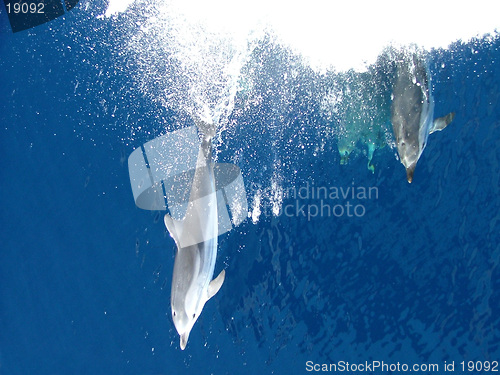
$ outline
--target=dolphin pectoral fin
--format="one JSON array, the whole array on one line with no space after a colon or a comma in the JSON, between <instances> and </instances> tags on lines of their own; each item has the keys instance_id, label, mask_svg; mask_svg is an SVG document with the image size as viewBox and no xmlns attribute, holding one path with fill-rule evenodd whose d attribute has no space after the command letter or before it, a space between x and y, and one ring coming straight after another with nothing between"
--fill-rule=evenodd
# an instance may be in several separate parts
<instances>
[{"instance_id":1,"label":"dolphin pectoral fin","mask_svg":"<svg viewBox=\"0 0 500 375\"><path fill-rule=\"evenodd\" d=\"M208 289L208 294L207 301L215 295L220 289L224 281L225 277L225 270L222 270L218 276L210 282Z\"/></svg>"},{"instance_id":2,"label":"dolphin pectoral fin","mask_svg":"<svg viewBox=\"0 0 500 375\"><path fill-rule=\"evenodd\" d=\"M165 214L164 218L164 222L167 229L170 235L174 240L178 248L180 248L179 234L181 233L183 225L183 221L176 220L171 218L168 214Z\"/></svg>"},{"instance_id":3,"label":"dolphin pectoral fin","mask_svg":"<svg viewBox=\"0 0 500 375\"><path fill-rule=\"evenodd\" d=\"M435 119L431 128L429 132L429 134L431 134L436 131L440 131L447 127L453 120L455 116L455 112L451 112L445 116Z\"/></svg>"}]
</instances>

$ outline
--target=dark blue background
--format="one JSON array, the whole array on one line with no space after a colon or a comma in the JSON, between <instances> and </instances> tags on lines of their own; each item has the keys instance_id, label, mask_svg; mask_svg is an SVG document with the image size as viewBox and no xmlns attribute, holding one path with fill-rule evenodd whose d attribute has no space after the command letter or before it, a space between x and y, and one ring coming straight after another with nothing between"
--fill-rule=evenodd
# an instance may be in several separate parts
<instances>
[{"instance_id":1,"label":"dark blue background","mask_svg":"<svg viewBox=\"0 0 500 375\"><path fill-rule=\"evenodd\" d=\"M290 373L305 373L305 361L325 362L378 360L393 363L438 363L467 360L500 360L499 269L500 181L499 39L475 41L430 53L437 117L454 109L457 118L444 132L433 134L416 170L413 185L406 182L404 169L389 146L375 152L375 175L367 170L364 156L353 157L347 165L341 165L334 141L324 139L324 129L330 126L321 116L318 102L311 99L326 81L286 50L264 39L252 57L260 66L254 90L262 95L261 105L246 108L243 93L237 99L233 117L235 126L222 134L219 159L237 162L244 172L251 207L255 187L266 188L275 176L283 188L313 183L317 186L378 186L379 198L364 202L367 214L362 218L261 217L257 224L248 220L235 231L221 237L216 273L225 267L227 275L223 289L206 306L191 335L186 351L179 351L178 337L170 318L170 282L175 248L164 228L160 213L143 211L135 207L129 181L126 159L132 150L153 137L190 121L185 114L168 111L138 93L116 53L120 40L120 19L101 21L95 18L103 9L83 10L80 6L62 18L25 32L11 34L1 13L0 54L1 229L0 234L0 374L55 374ZM301 73L285 82L279 78L294 68ZM131 134L129 124L143 124L142 131ZM325 149L316 151L322 141Z\"/></svg>"}]
</instances>

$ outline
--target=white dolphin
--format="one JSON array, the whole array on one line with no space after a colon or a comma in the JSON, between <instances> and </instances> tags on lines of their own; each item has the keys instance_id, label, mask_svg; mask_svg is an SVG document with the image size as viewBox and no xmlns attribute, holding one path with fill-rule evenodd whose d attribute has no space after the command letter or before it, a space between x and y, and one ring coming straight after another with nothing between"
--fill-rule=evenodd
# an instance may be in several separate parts
<instances>
[{"instance_id":1,"label":"white dolphin","mask_svg":"<svg viewBox=\"0 0 500 375\"><path fill-rule=\"evenodd\" d=\"M434 120L434 100L432 95L426 63L415 53L404 55L397 63L396 79L393 88L393 97L391 108L391 120L401 162L406 168L408 182L411 183L416 165L427 143L428 135L434 132L443 130L453 119L455 114L451 113L443 117Z\"/></svg>"},{"instance_id":2,"label":"white dolphin","mask_svg":"<svg viewBox=\"0 0 500 375\"><path fill-rule=\"evenodd\" d=\"M218 220L217 203L211 144L215 131L215 126L200 122L196 122L197 127L203 135L203 139L199 149L195 171L185 216L182 220L176 220L165 214L164 220L166 227L177 246L177 251L174 264L171 293L171 302L172 318L177 331L180 336L180 349L185 350L190 332L201 313L206 302L218 292L224 282L225 274L224 270L212 281L217 254L218 232Z\"/></svg>"}]
</instances>

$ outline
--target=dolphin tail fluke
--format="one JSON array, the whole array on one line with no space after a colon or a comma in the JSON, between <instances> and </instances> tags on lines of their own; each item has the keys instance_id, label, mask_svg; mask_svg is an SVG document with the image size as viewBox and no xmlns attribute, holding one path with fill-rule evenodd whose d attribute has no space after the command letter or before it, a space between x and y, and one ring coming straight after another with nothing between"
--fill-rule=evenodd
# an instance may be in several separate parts
<instances>
[{"instance_id":1,"label":"dolphin tail fluke","mask_svg":"<svg viewBox=\"0 0 500 375\"><path fill-rule=\"evenodd\" d=\"M215 279L210 282L208 289L208 296L207 301L215 295L220 289L224 281L225 277L225 270L222 270L219 275Z\"/></svg>"},{"instance_id":2,"label":"dolphin tail fluke","mask_svg":"<svg viewBox=\"0 0 500 375\"><path fill-rule=\"evenodd\" d=\"M216 126L217 125L208 123L198 118L194 120L197 127L200 131L205 137L213 138L215 136L216 132Z\"/></svg>"},{"instance_id":3,"label":"dolphin tail fluke","mask_svg":"<svg viewBox=\"0 0 500 375\"><path fill-rule=\"evenodd\" d=\"M455 112L451 112L445 116L435 119L432 127L430 130L429 134L431 134L436 131L440 131L447 127L453 120L455 116Z\"/></svg>"}]
</instances>

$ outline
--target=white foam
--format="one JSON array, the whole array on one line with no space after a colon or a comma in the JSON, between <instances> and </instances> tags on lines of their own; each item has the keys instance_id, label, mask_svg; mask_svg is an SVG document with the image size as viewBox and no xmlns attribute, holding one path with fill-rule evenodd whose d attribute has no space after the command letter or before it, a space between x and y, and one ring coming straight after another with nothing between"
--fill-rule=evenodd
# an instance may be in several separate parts
<instances>
[{"instance_id":1,"label":"white foam","mask_svg":"<svg viewBox=\"0 0 500 375\"><path fill-rule=\"evenodd\" d=\"M108 4L108 7L105 14L106 17L109 17L125 11L135 0L110 0Z\"/></svg>"},{"instance_id":2,"label":"white foam","mask_svg":"<svg viewBox=\"0 0 500 375\"><path fill-rule=\"evenodd\" d=\"M494 32L500 28L500 2L496 0L477 0L473 2L460 3L455 0L431 0L409 1L392 0L372 1L345 1L341 2L326 0L295 1L291 0L255 0L238 3L230 0L174 0L168 2L181 16L193 23L201 23L210 30L239 38L244 37L257 29L266 27L274 32L280 41L305 57L313 67L333 67L339 70L362 67L365 62L372 63L384 47L390 44L404 44L415 43L423 48L444 47L457 40L467 41L474 37ZM105 15L109 16L125 10L132 0L111 0Z\"/></svg>"}]
</instances>

